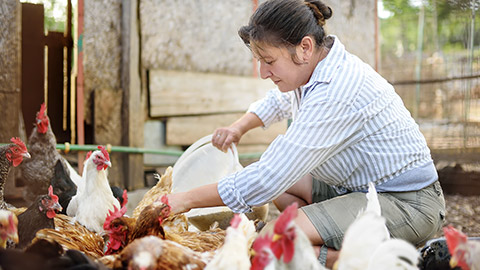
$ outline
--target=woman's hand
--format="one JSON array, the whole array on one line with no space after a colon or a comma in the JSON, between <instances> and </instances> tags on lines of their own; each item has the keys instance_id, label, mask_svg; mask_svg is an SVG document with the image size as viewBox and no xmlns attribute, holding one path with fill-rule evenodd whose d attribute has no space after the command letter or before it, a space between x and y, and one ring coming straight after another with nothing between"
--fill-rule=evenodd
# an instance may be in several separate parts
<instances>
[{"instance_id":1,"label":"woman's hand","mask_svg":"<svg viewBox=\"0 0 480 270\"><path fill-rule=\"evenodd\" d=\"M188 192L182 192L180 193L172 193L167 195L168 203L170 205L172 214L178 214L186 212L188 212L191 208L188 207L186 197L187 199L186 193Z\"/></svg>"},{"instance_id":2,"label":"woman's hand","mask_svg":"<svg viewBox=\"0 0 480 270\"><path fill-rule=\"evenodd\" d=\"M224 127L216 129L213 134L212 140L212 144L220 150L226 152L232 143L238 144L242 136L248 131L254 128L258 127L263 126L263 123L259 117L254 113L248 112L228 127Z\"/></svg>"},{"instance_id":3,"label":"woman's hand","mask_svg":"<svg viewBox=\"0 0 480 270\"><path fill-rule=\"evenodd\" d=\"M220 150L224 152L227 152L228 148L230 148L232 143L238 144L238 143L240 139L243 134L240 130L234 127L223 127L215 130L213 134L212 140L212 144Z\"/></svg>"}]
</instances>

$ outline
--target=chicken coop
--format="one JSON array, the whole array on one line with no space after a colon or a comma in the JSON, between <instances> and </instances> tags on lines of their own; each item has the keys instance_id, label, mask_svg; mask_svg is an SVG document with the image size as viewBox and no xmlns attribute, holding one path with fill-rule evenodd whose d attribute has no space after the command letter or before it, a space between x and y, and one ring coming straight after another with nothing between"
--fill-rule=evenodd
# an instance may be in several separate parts
<instances>
[{"instance_id":1,"label":"chicken coop","mask_svg":"<svg viewBox=\"0 0 480 270\"><path fill-rule=\"evenodd\" d=\"M231 123L245 112L251 102L262 97L274 84L259 78L257 65L237 34L238 28L247 23L249 17L262 0L236 1L187 1L153 0L121 1L67 1L65 7L65 28L64 32L44 31L45 5L13 0L1 2L1 32L2 50L0 54L1 106L5 120L0 123L0 139L5 143L14 135L26 140L32 130L36 114L42 102L46 103L51 123L59 148L79 170L89 146L110 145L112 164L109 181L113 184L132 190L151 185L147 173L173 164L187 147L216 128ZM338 36L350 51L377 70L392 83L424 133L439 170L446 168L445 188L463 192L479 192L477 177L480 127L478 30L478 7L468 1L453 14L461 28L450 30L464 33L460 41L464 46L461 50L447 49L446 20L442 20L442 2L434 10L431 5L413 5L417 12L405 12L398 21L407 21L415 32L405 32L403 40L382 34L386 27L402 27L384 23L379 6L382 1L368 0L325 1L335 12L326 27L327 32ZM285 121L274 125L266 130L254 130L244 137L238 147L243 164L254 161L279 134L285 132L289 124ZM9 190L16 194L21 184L11 180ZM393 41L395 50L382 49Z\"/></svg>"},{"instance_id":2,"label":"chicken coop","mask_svg":"<svg viewBox=\"0 0 480 270\"><path fill-rule=\"evenodd\" d=\"M184 166L190 182L175 186L173 168L192 145L212 134L216 128L229 125L243 115L251 103L264 97L275 85L271 80L261 80L259 65L238 35L238 28L247 24L251 15L265 0L65 0L0 0L0 112L0 229L5 229L5 210L12 204L15 213L6 218L17 225L20 239L0 239L0 253L12 247L50 250L56 244L56 255L72 255L99 266L118 264L111 269L126 269L126 264L136 260L124 257L139 252L139 258L152 251L167 250L159 260L201 270L213 261L229 258L249 266L255 237L273 247L273 237L257 235L266 223L282 214L273 203L252 207L251 215L236 215L227 207L189 216L183 213L172 213L167 194L203 183L192 166ZM327 20L325 31L339 38L347 50L365 62L392 84L426 139L439 176L441 187L436 183L430 186L440 199L443 187L446 210L435 217L473 237L480 234L480 0L408 0L353 0L347 1L321 0L333 10L333 17ZM234 172L258 160L272 142L289 128L290 119L272 125L267 129L257 128L245 134L237 147L239 160L234 162ZM377 203L375 185L369 182L366 208L373 209L378 226L357 227L364 235L352 234L358 251L374 234L382 232L381 241L391 238L384 219L378 218L380 206L368 207ZM300 245L290 246L282 256L293 258L300 265L318 266L319 257L306 235ZM280 222L285 231L295 227L295 239L304 232L293 222L298 205L292 204L283 211L289 217ZM403 263L416 264L420 244L405 243L413 257L399 256ZM426 229L430 237L444 242L443 251L447 250L443 232ZM43 263L32 259L19 269L37 269ZM214 175L215 164L201 163L207 174ZM243 253L228 241L242 244ZM452 234L457 232L450 226L445 226ZM40 178L40 185L31 185Z\"/></svg>"},{"instance_id":3,"label":"chicken coop","mask_svg":"<svg viewBox=\"0 0 480 270\"><path fill-rule=\"evenodd\" d=\"M5 45L1 70L9 75L3 77L1 94L7 96L3 109L11 120L2 127L2 141L6 141L14 134L27 139L33 128L36 113L42 102L46 102L52 129L61 148L67 143L72 146L112 145L112 167L109 171L110 183L133 190L148 185L144 177L146 171L174 164L180 153L198 139L213 132L216 127L229 124L245 112L250 103L262 97L274 84L260 79L255 61L237 34L238 28L248 22L248 18L261 1L189 1L177 2L165 0L120 2L116 1L68 1L66 7L65 29L64 33L43 30L45 10L43 5L12 0L2 2L3 19L2 38ZM344 44L362 43L351 47L364 61L375 66L378 59L377 34L376 6L374 1L365 1L361 8L330 1L333 9L338 10L328 30L342 37ZM240 156L254 160L278 134L286 131L287 121L274 125L266 130L256 130L245 136L239 147ZM87 150L68 152L67 157L80 167ZM344 23L362 27L363 35L350 35L345 27L339 27ZM119 152L116 147L124 147Z\"/></svg>"}]
</instances>

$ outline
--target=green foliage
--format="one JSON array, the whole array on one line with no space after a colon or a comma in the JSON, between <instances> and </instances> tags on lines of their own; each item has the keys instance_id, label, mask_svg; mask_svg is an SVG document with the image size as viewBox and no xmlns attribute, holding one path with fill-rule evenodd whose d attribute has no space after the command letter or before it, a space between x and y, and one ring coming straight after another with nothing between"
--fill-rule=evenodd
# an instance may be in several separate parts
<instances>
[{"instance_id":1,"label":"green foliage","mask_svg":"<svg viewBox=\"0 0 480 270\"><path fill-rule=\"evenodd\" d=\"M472 10L474 10L475 20L474 31L476 35L474 37L474 44L479 47L480 41L480 0L418 0L414 1L410 0L382 0L384 9L392 12L392 16L380 21L381 44L382 54L398 53L399 47L405 52L414 52L417 48L417 40L421 5L423 2L425 15L423 38L423 46L424 52L433 52L438 49L442 51L457 50L463 50L467 48L469 38L472 19Z\"/></svg>"},{"instance_id":2,"label":"green foliage","mask_svg":"<svg viewBox=\"0 0 480 270\"><path fill-rule=\"evenodd\" d=\"M22 0L22 2L26 2L38 4L43 4L44 8L44 23L46 31L52 31L63 32L65 31L67 15L67 0Z\"/></svg>"}]
</instances>

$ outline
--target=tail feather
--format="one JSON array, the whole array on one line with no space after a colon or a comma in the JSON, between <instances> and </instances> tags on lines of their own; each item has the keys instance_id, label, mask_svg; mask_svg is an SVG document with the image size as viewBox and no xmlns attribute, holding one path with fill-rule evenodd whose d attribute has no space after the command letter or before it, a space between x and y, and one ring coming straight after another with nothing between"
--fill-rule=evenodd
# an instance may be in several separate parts
<instances>
[{"instance_id":1,"label":"tail feather","mask_svg":"<svg viewBox=\"0 0 480 270\"><path fill-rule=\"evenodd\" d=\"M369 182L369 187L368 191L366 195L367 199L367 205L365 211L366 212L371 212L376 214L379 216L381 216L381 209L380 204L378 198L377 192L375 186L372 182Z\"/></svg>"}]
</instances>

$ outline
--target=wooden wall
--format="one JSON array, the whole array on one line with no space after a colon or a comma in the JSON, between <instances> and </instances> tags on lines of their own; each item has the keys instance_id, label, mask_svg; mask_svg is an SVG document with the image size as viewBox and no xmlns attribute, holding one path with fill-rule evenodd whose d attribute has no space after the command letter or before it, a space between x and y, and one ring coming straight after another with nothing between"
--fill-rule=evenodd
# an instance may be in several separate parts
<instances>
[{"instance_id":1,"label":"wooden wall","mask_svg":"<svg viewBox=\"0 0 480 270\"><path fill-rule=\"evenodd\" d=\"M149 120L161 121L165 126L165 135L164 142L166 146L188 146L200 138L213 132L216 128L229 125L245 112L251 102L263 97L268 90L275 86L269 80L265 81L255 76L255 66L250 52L238 36L237 32L239 28L247 23L254 9L255 2L262 4L264 0L257 1L249 0L242 1L232 0L219 1L201 0L186 0L179 2L168 0L140 0L141 23L142 67L148 74L147 87ZM331 6L334 15L327 23L326 31L339 37L348 49L373 66L375 62L376 39L375 41L376 1L368 0L334 1L327 0L326 4ZM278 134L285 132L287 125L286 121L273 126L266 130L259 129L247 134L241 141L239 151L263 151Z\"/></svg>"}]
</instances>

